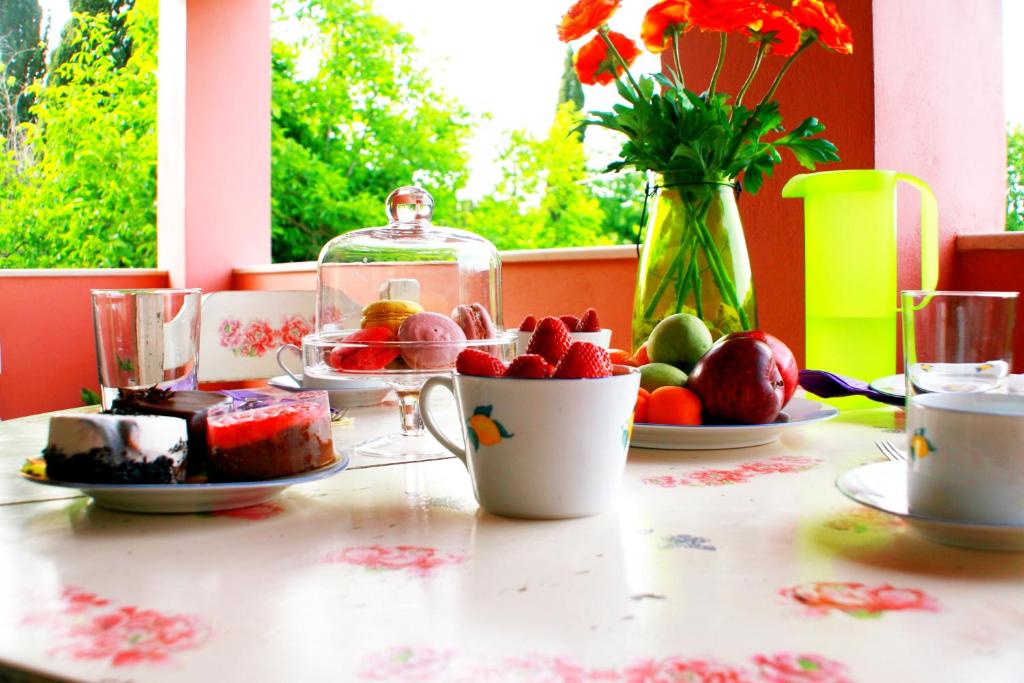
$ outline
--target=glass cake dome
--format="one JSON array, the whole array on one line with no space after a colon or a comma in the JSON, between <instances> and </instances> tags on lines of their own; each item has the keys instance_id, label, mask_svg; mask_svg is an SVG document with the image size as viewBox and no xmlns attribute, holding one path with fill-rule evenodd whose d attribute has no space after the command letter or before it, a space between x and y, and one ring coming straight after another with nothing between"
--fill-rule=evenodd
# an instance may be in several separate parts
<instances>
[{"instance_id":1,"label":"glass cake dome","mask_svg":"<svg viewBox=\"0 0 1024 683\"><path fill-rule=\"evenodd\" d=\"M514 352L515 333L505 332L502 319L500 258L492 242L468 231L435 226L431 221L435 202L428 191L411 185L393 191L384 202L389 224L361 229L339 235L326 244L319 255L315 332L303 340L304 374L314 377L383 380L398 393L402 432L359 445L356 451L369 455L410 459L441 454L441 447L423 428L418 405L419 390L428 377L453 370L457 354L470 346L508 360Z\"/></svg>"}]
</instances>

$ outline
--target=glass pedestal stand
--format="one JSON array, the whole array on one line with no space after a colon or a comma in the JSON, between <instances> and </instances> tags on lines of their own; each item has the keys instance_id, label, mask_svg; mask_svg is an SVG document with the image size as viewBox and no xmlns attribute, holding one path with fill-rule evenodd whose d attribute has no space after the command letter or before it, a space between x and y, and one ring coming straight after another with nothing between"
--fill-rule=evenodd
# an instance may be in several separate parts
<instances>
[{"instance_id":1,"label":"glass pedestal stand","mask_svg":"<svg viewBox=\"0 0 1024 683\"><path fill-rule=\"evenodd\" d=\"M356 453L372 457L389 458L413 461L436 458L449 453L424 428L419 405L420 389L424 380L411 389L406 382L388 382L397 394L401 431L396 433L368 440L359 444L355 448Z\"/></svg>"}]
</instances>

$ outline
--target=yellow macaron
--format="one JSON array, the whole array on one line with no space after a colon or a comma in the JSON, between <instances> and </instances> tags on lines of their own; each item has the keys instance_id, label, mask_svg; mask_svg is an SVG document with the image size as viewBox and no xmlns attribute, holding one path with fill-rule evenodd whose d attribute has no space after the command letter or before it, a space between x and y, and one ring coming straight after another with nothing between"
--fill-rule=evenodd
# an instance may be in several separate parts
<instances>
[{"instance_id":1,"label":"yellow macaron","mask_svg":"<svg viewBox=\"0 0 1024 683\"><path fill-rule=\"evenodd\" d=\"M386 327L396 334L403 321L410 316L424 311L423 307L416 302L398 299L386 299L373 302L365 307L362 312L361 328L380 326Z\"/></svg>"}]
</instances>

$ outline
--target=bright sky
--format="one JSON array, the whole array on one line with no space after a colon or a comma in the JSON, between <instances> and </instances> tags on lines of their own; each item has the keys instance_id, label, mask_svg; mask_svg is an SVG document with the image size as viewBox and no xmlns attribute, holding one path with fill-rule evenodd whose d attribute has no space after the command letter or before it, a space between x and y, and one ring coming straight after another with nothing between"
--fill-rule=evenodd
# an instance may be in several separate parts
<instances>
[{"instance_id":1,"label":"bright sky","mask_svg":"<svg viewBox=\"0 0 1024 683\"><path fill-rule=\"evenodd\" d=\"M556 39L555 27L571 0L519 0L511 5L483 1L447 0L374 0L377 10L413 34L433 79L474 113L490 115L490 120L482 122L469 150L472 160L472 174L467 196L478 196L492 188L498 176L493 162L506 130L525 128L542 137L552 121L565 46ZM1024 0L1003 0L1005 107L1008 121L1024 124L1024 43L1018 37L1024 26ZM643 13L651 3L627 0L612 21L613 28L636 38ZM55 44L69 15L68 0L39 0L51 19L51 45ZM588 149L596 166L617 149L618 140L588 131ZM608 109L617 98L613 87L585 87L587 109ZM657 58L645 54L636 71L649 72L657 66Z\"/></svg>"}]
</instances>

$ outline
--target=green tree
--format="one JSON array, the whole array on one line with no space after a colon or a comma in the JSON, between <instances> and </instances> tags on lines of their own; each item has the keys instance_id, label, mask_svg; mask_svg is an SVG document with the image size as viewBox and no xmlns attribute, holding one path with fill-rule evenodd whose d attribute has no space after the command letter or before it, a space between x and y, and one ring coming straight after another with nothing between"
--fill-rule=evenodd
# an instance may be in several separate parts
<instances>
[{"instance_id":1,"label":"green tree","mask_svg":"<svg viewBox=\"0 0 1024 683\"><path fill-rule=\"evenodd\" d=\"M580 120L574 103L564 103L559 108L547 138L537 139L522 131L513 132L506 147L499 156L502 178L494 192L469 206L464 207L463 225L493 241L499 249L525 249L610 244L619 241L616 235L605 234L602 227L604 215L599 202L583 182L588 175L583 145L572 132Z\"/></svg>"},{"instance_id":2,"label":"green tree","mask_svg":"<svg viewBox=\"0 0 1024 683\"><path fill-rule=\"evenodd\" d=\"M558 100L558 107L567 102L573 102L577 111L583 111L585 104L585 94L581 84L575 72L573 61L573 51L571 46L567 46L565 59L563 63L563 69L560 84ZM580 134L581 140L583 133L582 128Z\"/></svg>"},{"instance_id":3,"label":"green tree","mask_svg":"<svg viewBox=\"0 0 1024 683\"><path fill-rule=\"evenodd\" d=\"M135 48L124 68L118 68L110 53L117 43L108 17L85 14L75 15L74 57L59 67L59 83L36 83L31 87L37 101L31 112L37 120L24 126L29 157L20 157L8 151L0 160L0 267L143 267L155 265L156 120L156 74L157 0L139 0L127 18L126 29Z\"/></svg>"},{"instance_id":4,"label":"green tree","mask_svg":"<svg viewBox=\"0 0 1024 683\"><path fill-rule=\"evenodd\" d=\"M63 28L60 40L51 57L50 78L58 82L63 78L61 67L71 60L81 45L78 35L83 27L79 15L88 15L106 20L109 31L109 41L106 54L116 68L123 68L127 63L132 53L132 40L128 25L129 13L135 4L135 0L69 0L72 17Z\"/></svg>"},{"instance_id":5,"label":"green tree","mask_svg":"<svg viewBox=\"0 0 1024 683\"><path fill-rule=\"evenodd\" d=\"M432 85L409 35L373 11L369 0L278 0L275 6L279 22L289 22L291 42L273 41L272 170L272 246L274 261L314 259L325 242L337 234L384 222L383 199L396 187L414 182L428 188L436 199L438 223L449 222L456 205L455 193L465 184L467 172L463 146L470 130L469 114ZM305 62L312 54L318 58L311 68Z\"/></svg>"},{"instance_id":6,"label":"green tree","mask_svg":"<svg viewBox=\"0 0 1024 683\"><path fill-rule=\"evenodd\" d=\"M4 0L0 5L0 136L12 140L14 130L19 123L30 120L29 111L34 99L29 92L29 86L45 74L45 36L42 31L42 12L37 0Z\"/></svg>"},{"instance_id":7,"label":"green tree","mask_svg":"<svg viewBox=\"0 0 1024 683\"><path fill-rule=\"evenodd\" d=\"M1024 231L1024 126L1017 125L1008 129L1007 138L1007 206L1006 227L1007 231Z\"/></svg>"}]
</instances>

